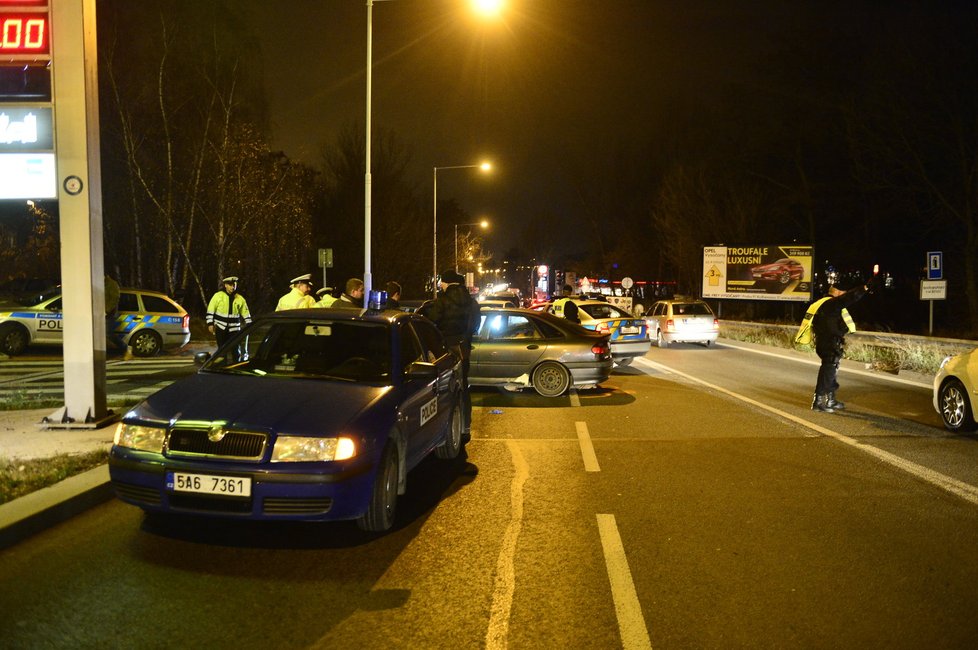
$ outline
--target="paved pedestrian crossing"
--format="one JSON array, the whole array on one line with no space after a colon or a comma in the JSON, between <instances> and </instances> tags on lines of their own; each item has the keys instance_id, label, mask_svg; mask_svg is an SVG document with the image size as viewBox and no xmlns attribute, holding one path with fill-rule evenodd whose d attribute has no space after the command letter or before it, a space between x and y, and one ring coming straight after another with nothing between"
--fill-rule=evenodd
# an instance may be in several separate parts
<instances>
[{"instance_id":1,"label":"paved pedestrian crossing","mask_svg":"<svg viewBox=\"0 0 978 650\"><path fill-rule=\"evenodd\" d=\"M171 384L177 377L192 373L194 364L192 359L182 358L111 360L106 362L106 390L108 403L134 403ZM63 361L55 360L4 361L0 366L0 401L64 400L64 378Z\"/></svg>"}]
</instances>

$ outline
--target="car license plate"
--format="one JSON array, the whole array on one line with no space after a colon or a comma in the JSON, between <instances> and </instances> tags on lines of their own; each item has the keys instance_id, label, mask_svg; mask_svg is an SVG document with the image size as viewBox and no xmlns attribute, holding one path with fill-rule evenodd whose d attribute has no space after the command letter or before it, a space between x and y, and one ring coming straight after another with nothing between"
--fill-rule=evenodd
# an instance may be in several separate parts
<instances>
[{"instance_id":1,"label":"car license plate","mask_svg":"<svg viewBox=\"0 0 978 650\"><path fill-rule=\"evenodd\" d=\"M625 326L621 328L621 334L638 334L640 331L640 327Z\"/></svg>"},{"instance_id":2,"label":"car license plate","mask_svg":"<svg viewBox=\"0 0 978 650\"><path fill-rule=\"evenodd\" d=\"M240 477L185 473L179 472L169 472L167 476L167 488L173 491L232 496L241 496L246 497L251 496L251 477Z\"/></svg>"}]
</instances>

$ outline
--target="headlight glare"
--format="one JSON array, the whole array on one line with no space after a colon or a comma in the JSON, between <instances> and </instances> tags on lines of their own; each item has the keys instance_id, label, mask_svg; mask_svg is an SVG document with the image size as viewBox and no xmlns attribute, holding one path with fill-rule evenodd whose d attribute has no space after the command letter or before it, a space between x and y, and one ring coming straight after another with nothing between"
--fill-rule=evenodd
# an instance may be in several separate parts
<instances>
[{"instance_id":1,"label":"headlight glare","mask_svg":"<svg viewBox=\"0 0 978 650\"><path fill-rule=\"evenodd\" d=\"M351 458L356 455L356 446L353 440L347 437L331 438L296 436L279 436L276 440L272 453L271 462L307 462L345 460Z\"/></svg>"},{"instance_id":2,"label":"headlight glare","mask_svg":"<svg viewBox=\"0 0 978 650\"><path fill-rule=\"evenodd\" d=\"M120 422L117 426L114 437L114 442L116 446L157 453L162 453L166 434L166 428L131 424Z\"/></svg>"}]
</instances>

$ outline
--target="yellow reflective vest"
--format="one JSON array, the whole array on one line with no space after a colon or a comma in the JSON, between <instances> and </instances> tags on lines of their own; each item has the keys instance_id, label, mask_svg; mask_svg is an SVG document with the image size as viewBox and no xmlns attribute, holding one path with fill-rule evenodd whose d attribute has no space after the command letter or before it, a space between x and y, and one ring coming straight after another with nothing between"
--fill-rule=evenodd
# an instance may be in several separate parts
<instances>
[{"instance_id":1,"label":"yellow reflective vest","mask_svg":"<svg viewBox=\"0 0 978 650\"><path fill-rule=\"evenodd\" d=\"M281 297L276 307L275 312L279 311L297 309L314 308L316 300L311 296L303 293L297 288L293 287L289 293Z\"/></svg>"},{"instance_id":2,"label":"yellow reflective vest","mask_svg":"<svg viewBox=\"0 0 978 650\"><path fill-rule=\"evenodd\" d=\"M236 293L231 297L225 290L220 290L213 295L209 302L205 318L207 325L213 325L217 328L229 332L240 331L243 326L251 322L250 312L244 297Z\"/></svg>"},{"instance_id":3,"label":"yellow reflective vest","mask_svg":"<svg viewBox=\"0 0 978 650\"><path fill-rule=\"evenodd\" d=\"M812 341L812 321L816 313L823 303L831 298L831 296L826 296L814 302L808 307L794 339L795 345L811 345ZM841 315L850 333L856 331L856 326L847 309L843 308L841 311Z\"/></svg>"}]
</instances>

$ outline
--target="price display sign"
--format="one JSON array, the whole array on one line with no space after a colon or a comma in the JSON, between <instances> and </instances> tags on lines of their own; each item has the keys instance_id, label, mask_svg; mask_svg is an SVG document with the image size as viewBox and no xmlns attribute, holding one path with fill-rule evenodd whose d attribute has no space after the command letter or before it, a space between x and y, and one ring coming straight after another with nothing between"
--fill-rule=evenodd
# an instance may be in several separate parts
<instances>
[{"instance_id":1,"label":"price display sign","mask_svg":"<svg viewBox=\"0 0 978 650\"><path fill-rule=\"evenodd\" d=\"M27 13L23 12L9 13L3 10L3 5L0 5L0 54L7 55L50 55L50 45L49 15L45 13Z\"/></svg>"}]
</instances>

